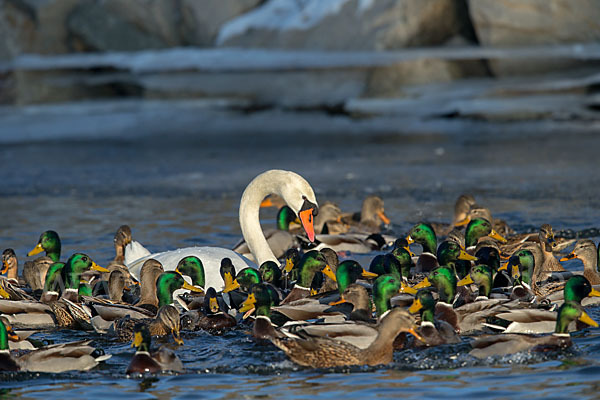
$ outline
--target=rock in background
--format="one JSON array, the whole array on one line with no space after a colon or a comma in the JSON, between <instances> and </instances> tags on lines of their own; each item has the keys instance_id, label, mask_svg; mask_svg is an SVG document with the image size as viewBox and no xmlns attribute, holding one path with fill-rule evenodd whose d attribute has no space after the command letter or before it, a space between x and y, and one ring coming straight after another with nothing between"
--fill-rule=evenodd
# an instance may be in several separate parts
<instances>
[{"instance_id":1,"label":"rock in background","mask_svg":"<svg viewBox=\"0 0 600 400\"><path fill-rule=\"evenodd\" d=\"M469 0L469 7L472 21L481 45L492 47L516 47L528 45L547 45L588 42L598 42L600 38L600 1L594 0ZM539 73L571 68L582 63L570 61L549 59L532 61L492 60L491 67L494 73L499 76Z\"/></svg>"}]
</instances>

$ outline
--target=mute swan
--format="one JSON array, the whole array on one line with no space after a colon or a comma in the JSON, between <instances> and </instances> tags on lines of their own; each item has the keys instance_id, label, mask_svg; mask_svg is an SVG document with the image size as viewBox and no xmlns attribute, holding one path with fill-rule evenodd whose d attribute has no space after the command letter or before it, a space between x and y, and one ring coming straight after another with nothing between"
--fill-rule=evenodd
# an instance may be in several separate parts
<instances>
[{"instance_id":1,"label":"mute swan","mask_svg":"<svg viewBox=\"0 0 600 400\"><path fill-rule=\"evenodd\" d=\"M131 274L137 279L141 268L145 260L152 258L160 262L166 271L174 270L181 259L188 256L196 256L201 260L205 268L206 278L205 288L213 287L219 291L225 286L219 274L220 263L223 258L230 258L237 272L246 267L256 267L266 261L279 262L270 248L261 229L259 218L259 208L262 201L267 195L276 194L283 198L287 204L299 217L302 225L310 241L314 241L313 217L319 212L313 189L306 180L294 172L281 170L269 170L257 176L248 184L241 197L239 212L239 217L242 234L257 264L229 249L216 247L192 247L152 254L137 242L133 241L127 245L125 252L125 262Z\"/></svg>"}]
</instances>

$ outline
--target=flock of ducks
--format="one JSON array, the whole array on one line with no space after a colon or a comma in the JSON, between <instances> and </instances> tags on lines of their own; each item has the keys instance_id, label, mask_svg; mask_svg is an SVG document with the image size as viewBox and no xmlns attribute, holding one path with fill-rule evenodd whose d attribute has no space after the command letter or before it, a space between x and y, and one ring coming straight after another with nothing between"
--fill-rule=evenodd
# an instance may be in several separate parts
<instances>
[{"instance_id":1,"label":"flock of ducks","mask_svg":"<svg viewBox=\"0 0 600 400\"><path fill-rule=\"evenodd\" d=\"M318 206L310 185L299 175L286 171L267 171L253 180L244 193L240 207L240 221L244 238L234 249L194 247L152 254L132 238L130 226L122 225L114 236L115 258L103 268L82 252L62 259L60 235L51 230L44 232L27 256L46 254L24 264L19 277L17 256L12 249L3 250L0 289L0 370L13 371L61 372L72 370L88 370L111 358L89 340L49 345L29 338L32 333L51 329L73 329L93 332L129 343L136 349L125 373L130 374L185 370L173 347L183 344L181 332L205 331L216 335L242 326L257 342L278 347L296 364L310 368L392 363L395 350L469 342L472 357L483 358L525 351L561 350L572 345L569 332L598 325L583 308L596 303L600 293L593 287L600 284L599 249L592 240L578 240L571 253L560 255L576 241L555 238L551 225L543 224L537 234L516 234L505 221L494 219L488 209L477 204L472 196L462 195L456 201L453 220L448 224L417 222L403 238L382 235L382 228L390 224L381 199L373 195L365 199L360 213L343 213L333 202ZM259 207L278 207L276 229L257 233ZM583 262L583 273L565 271L560 263L576 258ZM352 259L352 253L365 253L379 251L367 267ZM153 350L152 337L161 337L170 343Z\"/></svg>"}]
</instances>

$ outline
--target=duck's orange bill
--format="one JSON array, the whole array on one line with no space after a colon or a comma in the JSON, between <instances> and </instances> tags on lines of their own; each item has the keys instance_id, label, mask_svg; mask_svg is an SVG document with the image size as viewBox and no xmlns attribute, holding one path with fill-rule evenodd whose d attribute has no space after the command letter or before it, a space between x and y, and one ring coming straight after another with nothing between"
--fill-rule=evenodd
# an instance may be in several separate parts
<instances>
[{"instance_id":1,"label":"duck's orange bill","mask_svg":"<svg viewBox=\"0 0 600 400\"><path fill-rule=\"evenodd\" d=\"M183 345L184 343L183 339L180 336L179 331L172 329L172 335L175 342L179 345Z\"/></svg>"},{"instance_id":2,"label":"duck's orange bill","mask_svg":"<svg viewBox=\"0 0 600 400\"><path fill-rule=\"evenodd\" d=\"M260 208L273 207L274 205L271 199L272 198L267 198L263 200L260 205Z\"/></svg>"},{"instance_id":3,"label":"duck's orange bill","mask_svg":"<svg viewBox=\"0 0 600 400\"><path fill-rule=\"evenodd\" d=\"M500 268L499 266L498 271L504 270L508 270L508 265L509 263L508 262L504 263Z\"/></svg>"},{"instance_id":4,"label":"duck's orange bill","mask_svg":"<svg viewBox=\"0 0 600 400\"><path fill-rule=\"evenodd\" d=\"M409 245L415 242L414 241L414 240L409 234L405 239Z\"/></svg>"},{"instance_id":5,"label":"duck's orange bill","mask_svg":"<svg viewBox=\"0 0 600 400\"><path fill-rule=\"evenodd\" d=\"M470 217L466 217L466 218L454 224L455 227L463 226L468 224L470 221L471 220Z\"/></svg>"},{"instance_id":6,"label":"duck's orange bill","mask_svg":"<svg viewBox=\"0 0 600 400\"><path fill-rule=\"evenodd\" d=\"M423 342L425 342L425 341L416 331L414 327L408 330L408 333L412 334L414 336L419 340Z\"/></svg>"},{"instance_id":7,"label":"duck's orange bill","mask_svg":"<svg viewBox=\"0 0 600 400\"><path fill-rule=\"evenodd\" d=\"M3 260L3 267L1 271L0 270L0 274L4 274L8 271L9 267L9 265L7 261L5 260Z\"/></svg>"},{"instance_id":8,"label":"duck's orange bill","mask_svg":"<svg viewBox=\"0 0 600 400\"><path fill-rule=\"evenodd\" d=\"M384 211L380 210L376 212L379 217L384 223L384 224L389 225L391 221L390 220L385 214Z\"/></svg>"},{"instance_id":9,"label":"duck's orange bill","mask_svg":"<svg viewBox=\"0 0 600 400\"><path fill-rule=\"evenodd\" d=\"M301 221L303 227L310 241L314 243L315 235L313 223L313 208L310 208L299 212L299 217Z\"/></svg>"},{"instance_id":10,"label":"duck's orange bill","mask_svg":"<svg viewBox=\"0 0 600 400\"><path fill-rule=\"evenodd\" d=\"M328 304L331 306L342 304L348 302L342 297L341 299L337 301L331 302Z\"/></svg>"},{"instance_id":11,"label":"duck's orange bill","mask_svg":"<svg viewBox=\"0 0 600 400\"><path fill-rule=\"evenodd\" d=\"M20 337L15 333L10 325L6 324L5 325L6 329L8 338L10 341L17 342L21 341Z\"/></svg>"},{"instance_id":12,"label":"duck's orange bill","mask_svg":"<svg viewBox=\"0 0 600 400\"><path fill-rule=\"evenodd\" d=\"M577 255L573 252L561 258L560 261L566 261L577 258Z\"/></svg>"}]
</instances>

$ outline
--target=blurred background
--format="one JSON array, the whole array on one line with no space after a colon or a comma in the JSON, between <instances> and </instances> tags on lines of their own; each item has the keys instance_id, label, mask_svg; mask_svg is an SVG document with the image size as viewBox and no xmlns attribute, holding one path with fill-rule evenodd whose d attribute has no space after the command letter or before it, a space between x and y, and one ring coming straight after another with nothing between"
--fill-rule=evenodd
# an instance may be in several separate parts
<instances>
[{"instance_id":1,"label":"blurred background","mask_svg":"<svg viewBox=\"0 0 600 400\"><path fill-rule=\"evenodd\" d=\"M64 233L66 245L89 247L100 258L109 259L112 234L121 223L131 223L136 238L156 250L194 244L233 245L240 234L236 211L242 189L256 174L271 168L292 169L312 183L320 201L334 200L346 211L357 211L365 195L377 194L384 198L393 233L401 234L419 219L450 221L455 197L466 192L519 229L534 229L546 221L562 229L581 229L599 225L598 132L600 111L600 2L589 0L0 0L0 240L25 252L46 228ZM264 212L265 223L274 224L275 210Z\"/></svg>"}]
</instances>

